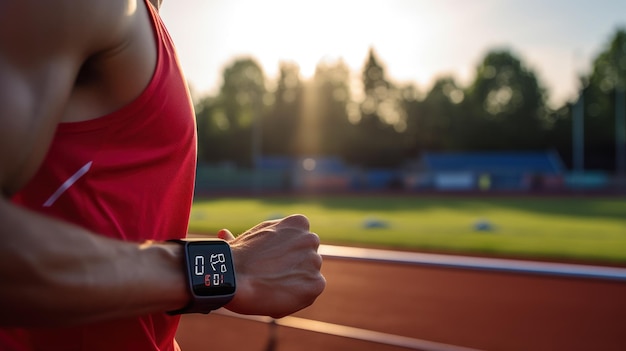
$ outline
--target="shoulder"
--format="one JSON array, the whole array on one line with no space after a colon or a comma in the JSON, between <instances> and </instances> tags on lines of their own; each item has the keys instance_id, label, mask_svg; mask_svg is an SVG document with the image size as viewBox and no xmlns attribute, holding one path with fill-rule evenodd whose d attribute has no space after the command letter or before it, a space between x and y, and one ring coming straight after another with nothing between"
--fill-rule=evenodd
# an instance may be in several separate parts
<instances>
[{"instance_id":1,"label":"shoulder","mask_svg":"<svg viewBox=\"0 0 626 351\"><path fill-rule=\"evenodd\" d=\"M26 52L34 50L51 51L59 50L77 52L87 55L117 44L131 28L139 0L0 0L0 45L5 49L9 49L13 52Z\"/></svg>"}]
</instances>

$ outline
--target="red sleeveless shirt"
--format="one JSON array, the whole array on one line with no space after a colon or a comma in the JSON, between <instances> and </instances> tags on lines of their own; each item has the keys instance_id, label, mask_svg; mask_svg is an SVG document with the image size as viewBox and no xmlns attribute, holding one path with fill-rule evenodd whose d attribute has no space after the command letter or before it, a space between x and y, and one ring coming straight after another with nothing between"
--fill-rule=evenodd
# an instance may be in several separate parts
<instances>
[{"instance_id":1,"label":"red sleeveless shirt","mask_svg":"<svg viewBox=\"0 0 626 351\"><path fill-rule=\"evenodd\" d=\"M196 161L196 135L194 112L173 44L157 13L146 0L157 40L158 54L156 69L148 86L136 100L116 112L93 120L60 124L45 160L35 176L12 200L17 205L79 225L101 235L129 241L162 240L185 237L187 230L193 192ZM151 350L169 351L177 349L174 339L179 319L161 313L128 319L71 328L0 330L0 349L33 350L69 350L108 351L121 350L146 351Z\"/></svg>"}]
</instances>

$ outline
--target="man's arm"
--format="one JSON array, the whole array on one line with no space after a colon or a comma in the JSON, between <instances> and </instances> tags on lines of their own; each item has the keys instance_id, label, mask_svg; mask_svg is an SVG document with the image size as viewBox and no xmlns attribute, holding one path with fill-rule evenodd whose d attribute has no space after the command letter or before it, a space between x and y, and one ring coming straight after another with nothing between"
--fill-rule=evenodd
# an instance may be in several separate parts
<instances>
[{"instance_id":1,"label":"man's arm","mask_svg":"<svg viewBox=\"0 0 626 351\"><path fill-rule=\"evenodd\" d=\"M85 323L176 309L185 305L188 300L182 265L182 253L179 245L145 243L141 245L119 241L95 235L79 228L20 209L2 200L0 204L0 221L3 233L0 242L0 275L2 282L0 289L0 325L11 326L53 326Z\"/></svg>"},{"instance_id":2,"label":"man's arm","mask_svg":"<svg viewBox=\"0 0 626 351\"><path fill-rule=\"evenodd\" d=\"M7 198L24 185L40 165L63 113L81 67L90 56L122 44L132 20L128 0L88 1L61 0L53 2L30 0L0 0L0 190L0 282L0 325L15 326L75 324L179 308L186 304L188 297L185 287L180 248L176 245L154 244L140 245L104 238L77 227L16 207Z\"/></svg>"}]
</instances>

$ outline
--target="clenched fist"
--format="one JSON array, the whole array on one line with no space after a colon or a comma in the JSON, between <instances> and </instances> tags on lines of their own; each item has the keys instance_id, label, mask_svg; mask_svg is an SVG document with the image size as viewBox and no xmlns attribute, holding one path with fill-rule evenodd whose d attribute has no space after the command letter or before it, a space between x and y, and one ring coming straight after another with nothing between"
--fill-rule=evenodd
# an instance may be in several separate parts
<instances>
[{"instance_id":1,"label":"clenched fist","mask_svg":"<svg viewBox=\"0 0 626 351\"><path fill-rule=\"evenodd\" d=\"M317 250L319 246L319 237L310 231L308 219L302 215L293 215L282 219L262 222L235 238L228 230L224 229L217 233L219 237L230 243L237 277L237 290L235 298L225 307L232 311L243 314L264 315L279 318L296 312L312 304L325 288L325 280L320 271L322 259Z\"/></svg>"}]
</instances>

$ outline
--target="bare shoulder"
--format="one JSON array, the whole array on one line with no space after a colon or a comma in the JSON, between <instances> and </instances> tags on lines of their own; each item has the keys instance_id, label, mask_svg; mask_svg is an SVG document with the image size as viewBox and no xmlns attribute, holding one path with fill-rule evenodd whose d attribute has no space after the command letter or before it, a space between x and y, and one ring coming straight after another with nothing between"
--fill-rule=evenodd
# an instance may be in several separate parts
<instances>
[{"instance_id":1,"label":"bare shoulder","mask_svg":"<svg viewBox=\"0 0 626 351\"><path fill-rule=\"evenodd\" d=\"M43 50L83 51L84 54L89 54L90 49L98 51L109 45L115 45L116 40L120 40L131 24L138 0L0 0L0 45L8 46L15 52L23 52L25 43L34 48L39 47ZM42 46L33 44L47 44Z\"/></svg>"}]
</instances>

